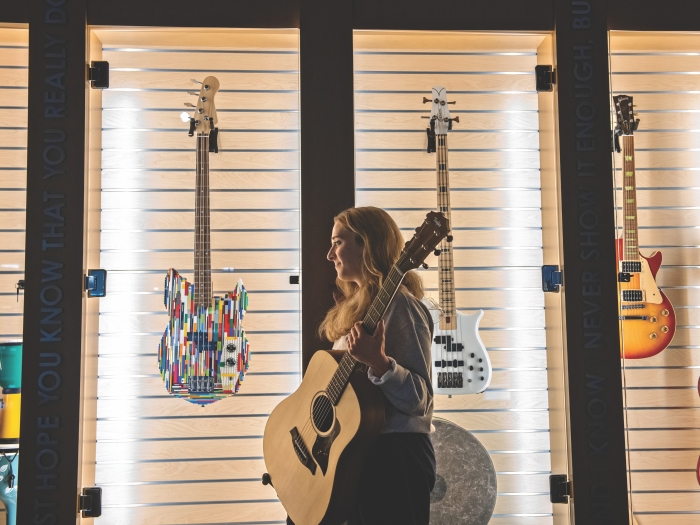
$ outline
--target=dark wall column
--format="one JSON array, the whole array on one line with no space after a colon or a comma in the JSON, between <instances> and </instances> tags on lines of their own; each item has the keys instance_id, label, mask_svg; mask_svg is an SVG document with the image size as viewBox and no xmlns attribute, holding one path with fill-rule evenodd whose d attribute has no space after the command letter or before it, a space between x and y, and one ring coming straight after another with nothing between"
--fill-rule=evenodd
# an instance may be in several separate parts
<instances>
[{"instance_id":1,"label":"dark wall column","mask_svg":"<svg viewBox=\"0 0 700 525\"><path fill-rule=\"evenodd\" d=\"M325 257L329 248L334 215L354 204L354 122L352 1L302 0L300 15L300 90L301 126L301 195L302 335L302 349L304 370L314 352L321 348L331 348L329 343L320 341L315 333L327 310L333 306L332 292L335 288L335 270Z\"/></svg>"},{"instance_id":2,"label":"dark wall column","mask_svg":"<svg viewBox=\"0 0 700 525\"><path fill-rule=\"evenodd\" d=\"M607 0L556 0L556 23L561 179L561 188L566 314L566 333L571 434L571 463L574 495L573 500L576 524L616 525L628 523L627 490L616 275L613 187L609 109L609 87L607 37Z\"/></svg>"},{"instance_id":3,"label":"dark wall column","mask_svg":"<svg viewBox=\"0 0 700 525\"><path fill-rule=\"evenodd\" d=\"M22 378L23 392L21 426L18 516L17 522L23 524L40 523L44 525L74 523L77 511L81 357L81 335L83 288L83 233L85 146L86 61L86 0L30 0L29 5L29 85L26 240L25 278L26 282L23 336L24 346Z\"/></svg>"}]
</instances>

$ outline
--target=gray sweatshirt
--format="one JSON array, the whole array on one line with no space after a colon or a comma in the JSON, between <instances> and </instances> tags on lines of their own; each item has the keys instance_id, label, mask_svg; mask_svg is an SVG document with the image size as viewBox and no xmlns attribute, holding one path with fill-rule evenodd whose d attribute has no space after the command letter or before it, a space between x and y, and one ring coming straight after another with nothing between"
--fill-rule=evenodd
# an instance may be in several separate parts
<instances>
[{"instance_id":1,"label":"gray sweatshirt","mask_svg":"<svg viewBox=\"0 0 700 525\"><path fill-rule=\"evenodd\" d=\"M433 322L428 308L418 300L402 285L396 294L383 318L385 322L385 353L392 363L392 368L379 378L368 372L369 379L381 388L384 397L385 411L385 425L381 433L394 433L407 432L430 433L432 429L433 399L433 391L431 381L431 345L433 329ZM345 336L336 341L333 348L347 350L347 341Z\"/></svg>"}]
</instances>

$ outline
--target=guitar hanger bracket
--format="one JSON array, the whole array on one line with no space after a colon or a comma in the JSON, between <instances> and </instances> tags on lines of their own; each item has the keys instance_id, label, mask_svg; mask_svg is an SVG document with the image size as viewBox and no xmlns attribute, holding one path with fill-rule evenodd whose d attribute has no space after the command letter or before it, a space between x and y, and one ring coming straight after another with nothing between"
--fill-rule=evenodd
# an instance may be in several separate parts
<instances>
[{"instance_id":1,"label":"guitar hanger bracket","mask_svg":"<svg viewBox=\"0 0 700 525\"><path fill-rule=\"evenodd\" d=\"M557 265L544 265L542 268L542 288L544 292L549 292L558 293L560 288L563 284L563 273Z\"/></svg>"},{"instance_id":2,"label":"guitar hanger bracket","mask_svg":"<svg viewBox=\"0 0 700 525\"><path fill-rule=\"evenodd\" d=\"M102 269L95 269L93 270L88 270L88 275L85 276L84 281L84 288L88 293L88 297L106 297L106 285L107 271Z\"/></svg>"},{"instance_id":3,"label":"guitar hanger bracket","mask_svg":"<svg viewBox=\"0 0 700 525\"><path fill-rule=\"evenodd\" d=\"M427 153L432 153L436 152L436 145L435 124L435 120L431 118L430 123L430 127L426 129L427 137L428 141L427 146Z\"/></svg>"},{"instance_id":4,"label":"guitar hanger bracket","mask_svg":"<svg viewBox=\"0 0 700 525\"><path fill-rule=\"evenodd\" d=\"M91 88L98 89L109 89L109 62L105 61L92 61L87 67L87 75Z\"/></svg>"},{"instance_id":5,"label":"guitar hanger bracket","mask_svg":"<svg viewBox=\"0 0 700 525\"><path fill-rule=\"evenodd\" d=\"M535 67L536 81L536 92L549 92L553 91L553 85L556 84L556 69L549 65L539 65Z\"/></svg>"}]
</instances>

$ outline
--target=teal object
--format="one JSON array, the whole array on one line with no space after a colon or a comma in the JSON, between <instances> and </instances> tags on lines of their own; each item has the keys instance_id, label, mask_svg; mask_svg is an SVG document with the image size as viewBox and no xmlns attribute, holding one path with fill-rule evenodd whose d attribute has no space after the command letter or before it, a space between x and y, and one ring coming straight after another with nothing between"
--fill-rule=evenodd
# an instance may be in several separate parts
<instances>
[{"instance_id":1,"label":"teal object","mask_svg":"<svg viewBox=\"0 0 700 525\"><path fill-rule=\"evenodd\" d=\"M21 373L22 351L22 342L8 342L0 343L0 388L17 389L21 388Z\"/></svg>"},{"instance_id":2,"label":"teal object","mask_svg":"<svg viewBox=\"0 0 700 525\"><path fill-rule=\"evenodd\" d=\"M5 451L0 457L0 500L4 505L6 509L7 515L6 525L16 525L17 492L18 454L17 449Z\"/></svg>"}]
</instances>

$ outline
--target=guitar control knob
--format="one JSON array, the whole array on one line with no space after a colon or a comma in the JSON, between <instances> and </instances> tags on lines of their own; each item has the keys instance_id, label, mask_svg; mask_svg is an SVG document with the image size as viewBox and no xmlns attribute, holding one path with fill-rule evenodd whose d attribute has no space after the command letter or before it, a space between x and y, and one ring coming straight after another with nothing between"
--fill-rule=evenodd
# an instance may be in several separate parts
<instances>
[{"instance_id":1,"label":"guitar control knob","mask_svg":"<svg viewBox=\"0 0 700 525\"><path fill-rule=\"evenodd\" d=\"M483 375L482 377L481 375L480 380L483 381L484 379Z\"/></svg>"},{"instance_id":2,"label":"guitar control knob","mask_svg":"<svg viewBox=\"0 0 700 525\"><path fill-rule=\"evenodd\" d=\"M664 333L668 333L669 331L669 327L667 326L662 326L661 328L661 332Z\"/></svg>"},{"instance_id":3,"label":"guitar control knob","mask_svg":"<svg viewBox=\"0 0 700 525\"><path fill-rule=\"evenodd\" d=\"M480 358L478 361L479 363L483 362L483 359Z\"/></svg>"},{"instance_id":4,"label":"guitar control knob","mask_svg":"<svg viewBox=\"0 0 700 525\"><path fill-rule=\"evenodd\" d=\"M226 361L226 365L229 366L233 366L237 363L236 362L233 358L228 358Z\"/></svg>"},{"instance_id":5,"label":"guitar control knob","mask_svg":"<svg viewBox=\"0 0 700 525\"><path fill-rule=\"evenodd\" d=\"M482 372L484 372L482 371L484 370L482 366L480 369L479 367L479 371Z\"/></svg>"},{"instance_id":6,"label":"guitar control knob","mask_svg":"<svg viewBox=\"0 0 700 525\"><path fill-rule=\"evenodd\" d=\"M475 369L474 368L473 366L469 366L469 369L470 371Z\"/></svg>"},{"instance_id":7,"label":"guitar control knob","mask_svg":"<svg viewBox=\"0 0 700 525\"><path fill-rule=\"evenodd\" d=\"M649 337L652 341L653 340L657 339L658 335L658 334L653 332L649 334Z\"/></svg>"},{"instance_id":8,"label":"guitar control knob","mask_svg":"<svg viewBox=\"0 0 700 525\"><path fill-rule=\"evenodd\" d=\"M649 319L651 323L656 323L658 321L657 317L653 316L652 315Z\"/></svg>"},{"instance_id":9,"label":"guitar control knob","mask_svg":"<svg viewBox=\"0 0 700 525\"><path fill-rule=\"evenodd\" d=\"M472 352L470 355L471 358L474 358L475 356L474 352L473 354Z\"/></svg>"},{"instance_id":10,"label":"guitar control knob","mask_svg":"<svg viewBox=\"0 0 700 525\"><path fill-rule=\"evenodd\" d=\"M230 352L234 352L236 349L236 345L233 343L229 343L226 347L227 351Z\"/></svg>"},{"instance_id":11,"label":"guitar control knob","mask_svg":"<svg viewBox=\"0 0 700 525\"><path fill-rule=\"evenodd\" d=\"M664 316L669 316L670 313L668 309L663 309L665 310L662 310L661 314Z\"/></svg>"}]
</instances>

